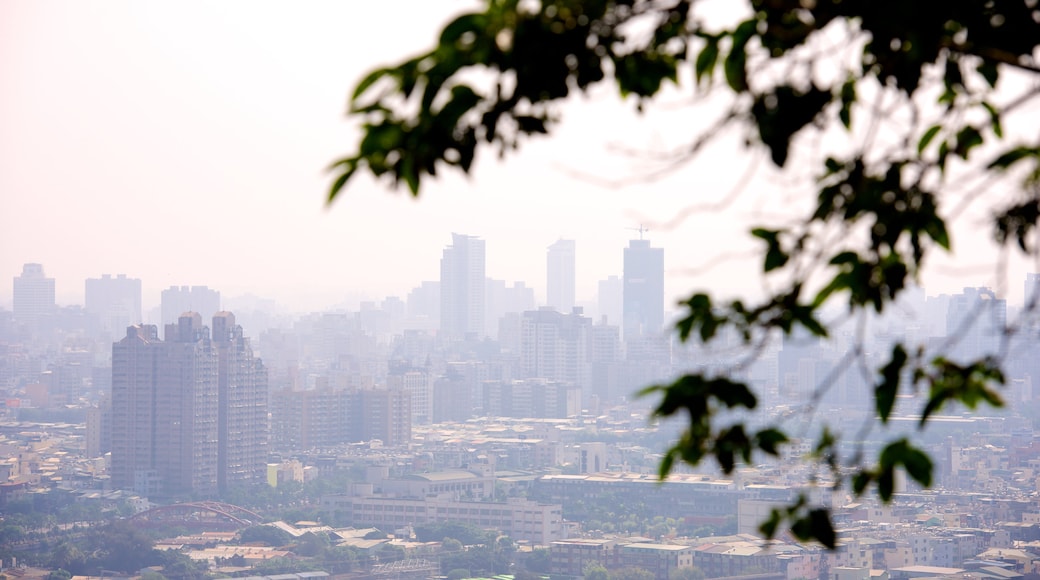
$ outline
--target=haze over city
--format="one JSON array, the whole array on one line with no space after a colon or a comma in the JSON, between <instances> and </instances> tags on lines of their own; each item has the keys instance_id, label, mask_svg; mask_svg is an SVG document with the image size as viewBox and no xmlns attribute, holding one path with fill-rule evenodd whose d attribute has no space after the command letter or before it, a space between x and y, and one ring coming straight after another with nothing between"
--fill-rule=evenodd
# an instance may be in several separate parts
<instances>
[{"instance_id":1,"label":"haze over city","mask_svg":"<svg viewBox=\"0 0 1040 580\"><path fill-rule=\"evenodd\" d=\"M324 169L357 143L356 124L344 118L347 95L366 71L417 53L435 41L436 26L473 4L459 0L396 1L361 4L322 2L290 7L274 3L150 3L4 2L0 11L0 177L0 273L10 279L28 262L42 263L56 280L59 304L82 304L82 279L119 271L143 280L145 308L158 306L160 290L171 285L206 284L233 296L248 294L273 299L288 309L306 311L405 294L418 282L436 278L438 256L454 231L480 236L487 241L489 277L525 281L545 300L544 249L558 238L576 239L578 300L594 301L597 281L621 271L621 251L642 224L657 247L666 247L666 295L669 306L695 288L711 288L724 294L757 295L763 283L754 275L760 248L744 234L759 219L788 215L802 203L760 163L742 153L740 135L727 135L700 157L665 175L645 180L660 167L645 154L672 148L700 126L710 101L693 114L676 91L640 116L632 103L594 95L562 108L563 122L552 139L533 139L504 161L485 151L469 179L448 173L431 183L419 201L363 178L329 207L324 202L330 179ZM938 256L926 285L933 292L954 292L965 285L1001 286L990 262L975 260L974 243L964 240L955 264ZM682 209L727 200L734 189L742 193L725 211L702 211L671 223ZM1013 263L1006 290L1012 302L1020 300L1018 281L1029 268ZM10 287L0 284L0 305L11 308Z\"/></svg>"}]
</instances>

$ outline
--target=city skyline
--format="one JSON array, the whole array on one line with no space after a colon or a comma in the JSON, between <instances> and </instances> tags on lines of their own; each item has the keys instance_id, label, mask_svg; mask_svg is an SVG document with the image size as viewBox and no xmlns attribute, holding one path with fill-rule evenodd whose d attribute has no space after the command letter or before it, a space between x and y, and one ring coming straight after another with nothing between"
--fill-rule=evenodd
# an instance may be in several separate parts
<instances>
[{"instance_id":1,"label":"city skyline","mask_svg":"<svg viewBox=\"0 0 1040 580\"><path fill-rule=\"evenodd\" d=\"M315 310L343 302L405 294L414 282L437 279L436 259L449 231L463 231L487 240L489 278L524 281L544 292L544 248L558 238L573 239L582 250L576 291L580 301L595 296L597 280L620 274L619 255L637 226L648 227L654 244L668 249L664 286L668 304L702 288L744 298L762 294L760 243L746 235L752 226L798 212L798 198L765 168L744 179L755 164L738 139L724 139L689 164L649 180L659 167L638 152L667 151L699 127L703 115L669 103L687 96L667 89L662 103L636 115L634 101L620 102L598 93L562 107L560 127L551 140L530 140L505 163L483 155L468 178L446 175L430 182L418 202L367 179L359 180L331 206L324 205L330 179L324 168L356 144L356 126L342 117L346 96L368 69L415 54L435 40L435 25L473 4L459 0L413 3L401 0L359 5L317 1L290 11L272 3L180 3L175 6L117 1L100 6L60 0L0 4L0 80L7 89L0 97L0 185L5 210L0 215L0 271L14 277L23 263L43 263L56 281L58 304L77 303L82 279L120 271L143 281L146 304L169 285L208 285L231 297L247 294L270 297L294 310ZM954 292L965 286L989 285L1014 302L1021 301L1018 281L1030 265L1011 260L1006 279L996 279L988 244L958 233L957 258L934 254L923 284L938 292ZM7 284L0 285L0 305L11 306ZM239 268L225 268L231 254ZM726 199L725 211L709 209ZM182 256L193 255L189 271Z\"/></svg>"}]
</instances>

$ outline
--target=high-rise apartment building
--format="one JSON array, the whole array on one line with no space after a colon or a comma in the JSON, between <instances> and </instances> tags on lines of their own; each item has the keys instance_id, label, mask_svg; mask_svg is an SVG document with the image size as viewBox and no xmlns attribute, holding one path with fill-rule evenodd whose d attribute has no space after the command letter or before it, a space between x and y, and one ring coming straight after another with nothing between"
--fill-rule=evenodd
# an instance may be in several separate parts
<instances>
[{"instance_id":1,"label":"high-rise apartment building","mask_svg":"<svg viewBox=\"0 0 1040 580\"><path fill-rule=\"evenodd\" d=\"M499 336L500 326L503 317L509 314L516 314L535 309L536 305L533 289L526 286L524 282L514 282L511 286L507 286L504 280L487 279L485 293L485 319L486 335L493 337Z\"/></svg>"},{"instance_id":2,"label":"high-rise apartment building","mask_svg":"<svg viewBox=\"0 0 1040 580\"><path fill-rule=\"evenodd\" d=\"M205 320L210 320L220 309L221 300L219 291L210 289L206 286L173 286L161 292L161 316L163 325L177 322L180 316L187 312L196 312Z\"/></svg>"},{"instance_id":3,"label":"high-rise apartment building","mask_svg":"<svg viewBox=\"0 0 1040 580\"><path fill-rule=\"evenodd\" d=\"M468 335L478 337L484 334L485 298L485 242L477 237L452 233L452 245L444 249L441 262L440 297L441 301L440 316L441 321L440 332L447 337L454 339L464 338Z\"/></svg>"},{"instance_id":4,"label":"high-rise apartment building","mask_svg":"<svg viewBox=\"0 0 1040 580\"><path fill-rule=\"evenodd\" d=\"M575 304L575 240L560 239L547 247L547 300L546 305L560 312L570 313Z\"/></svg>"},{"instance_id":5,"label":"high-rise apartment building","mask_svg":"<svg viewBox=\"0 0 1040 580\"><path fill-rule=\"evenodd\" d=\"M434 402L433 381L427 369L402 367L403 368L391 368L387 378L387 386L391 389L402 389L407 393L410 400L411 425L423 425L431 423L433 419Z\"/></svg>"},{"instance_id":6,"label":"high-rise apartment building","mask_svg":"<svg viewBox=\"0 0 1040 580\"><path fill-rule=\"evenodd\" d=\"M402 386L382 388L358 389L354 395L351 407L352 430L351 439L357 441L369 441L377 438L387 446L397 446L408 445L411 440L412 419L411 406L411 396Z\"/></svg>"},{"instance_id":7,"label":"high-rise apartment building","mask_svg":"<svg viewBox=\"0 0 1040 580\"><path fill-rule=\"evenodd\" d=\"M112 418L112 482L114 487L149 495L214 494L217 490L218 399L218 360L198 313L180 317L176 325L168 325L165 340L161 340L155 325L129 327L125 338L113 345Z\"/></svg>"},{"instance_id":8,"label":"high-rise apartment building","mask_svg":"<svg viewBox=\"0 0 1040 580\"><path fill-rule=\"evenodd\" d=\"M218 312L213 318L212 343L217 353L218 365L218 439L217 462L218 487L221 492L232 486L262 481L265 475L269 439L268 418L268 390L267 371L260 359L254 356L248 338L244 337L242 327L236 324L232 312Z\"/></svg>"},{"instance_id":9,"label":"high-rise apartment building","mask_svg":"<svg viewBox=\"0 0 1040 580\"><path fill-rule=\"evenodd\" d=\"M22 275L13 278L13 315L16 323L24 324L33 329L38 329L42 319L53 314L56 310L55 295L55 282L53 278L46 278L42 264L28 263L23 265Z\"/></svg>"},{"instance_id":10,"label":"high-rise apartment building","mask_svg":"<svg viewBox=\"0 0 1040 580\"><path fill-rule=\"evenodd\" d=\"M214 320L213 338L198 313L188 312L166 327L164 339L159 338L156 325L129 326L126 337L113 345L111 420L112 482L115 488L128 489L147 495L171 496L186 495L211 495L228 485L263 480L268 436L266 371L252 353L231 313L220 313Z\"/></svg>"},{"instance_id":11,"label":"high-rise apartment building","mask_svg":"<svg viewBox=\"0 0 1040 580\"><path fill-rule=\"evenodd\" d=\"M547 308L523 313L521 320L520 378L541 378L577 386L584 391L588 389L589 377L591 319L583 316L578 309L568 315Z\"/></svg>"},{"instance_id":12,"label":"high-rise apartment building","mask_svg":"<svg viewBox=\"0 0 1040 580\"><path fill-rule=\"evenodd\" d=\"M128 327L142 322L142 309L141 305L142 293L141 279L127 278L125 274L119 274L114 278L107 273L100 278L88 278L85 282L85 310L97 320L99 330L107 336L117 332L121 333Z\"/></svg>"},{"instance_id":13,"label":"high-rise apartment building","mask_svg":"<svg viewBox=\"0 0 1040 580\"><path fill-rule=\"evenodd\" d=\"M946 323L946 337L953 339L947 355L957 362L964 363L988 356L995 356L1001 352L1001 344L1007 332L1007 307L1005 299L999 299L991 289L982 287L978 288L967 287L959 294L951 296L948 308Z\"/></svg>"},{"instance_id":14,"label":"high-rise apartment building","mask_svg":"<svg viewBox=\"0 0 1040 580\"><path fill-rule=\"evenodd\" d=\"M626 338L644 335L655 335L662 330L664 322L664 249L651 247L649 240L630 240L629 246L623 251L623 295L622 330Z\"/></svg>"},{"instance_id":15,"label":"high-rise apartment building","mask_svg":"<svg viewBox=\"0 0 1040 580\"><path fill-rule=\"evenodd\" d=\"M607 323L613 325L620 326L622 322L623 284L621 278L615 275L612 275L598 282L597 306L599 317L606 317Z\"/></svg>"}]
</instances>

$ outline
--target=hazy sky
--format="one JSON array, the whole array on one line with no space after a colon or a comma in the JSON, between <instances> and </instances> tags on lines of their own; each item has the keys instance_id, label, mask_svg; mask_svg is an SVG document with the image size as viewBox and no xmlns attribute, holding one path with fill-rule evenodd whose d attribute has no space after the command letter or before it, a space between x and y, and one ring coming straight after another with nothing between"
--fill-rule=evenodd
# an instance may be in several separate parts
<instances>
[{"instance_id":1,"label":"hazy sky","mask_svg":"<svg viewBox=\"0 0 1040 580\"><path fill-rule=\"evenodd\" d=\"M7 0L0 4L0 305L10 308L11 280L26 262L40 262L56 281L59 304L82 303L83 279L116 272L143 279L146 305L156 304L159 290L170 285L206 284L229 296L252 293L295 308L317 308L363 296L403 295L420 281L438 279L440 253L454 230L486 239L489 277L526 281L544 298L546 246L561 237L577 239L578 300L595 299L596 280L621 272L622 249L640 222L653 224L648 238L666 250L668 300L694 287L722 288L725 293L757 292L758 280L742 275L751 244L732 232L736 224L804 205L806 199L791 197L763 164L731 211L698 213L671 229L660 224L691 203L711 203L727 196L754 160L741 152L739 136L722 139L711 152L664 179L607 188L595 180L640 175L653 168L617 149L660 150L679 143L712 116L708 104L698 110L683 106L689 98L675 94L660 108L640 118L631 104L594 96L567 105L557 137L525 143L520 153L501 162L485 150L472 177L441 177L416 201L369 180L357 180L331 208L323 205L329 178L323 169L337 157L352 151L358 137L353 122L343 116L347 94L367 69L400 60L433 44L439 27L454 13L477 5L469 0L381 0L377 2L204 2ZM982 284L989 270L974 271L948 287Z\"/></svg>"}]
</instances>

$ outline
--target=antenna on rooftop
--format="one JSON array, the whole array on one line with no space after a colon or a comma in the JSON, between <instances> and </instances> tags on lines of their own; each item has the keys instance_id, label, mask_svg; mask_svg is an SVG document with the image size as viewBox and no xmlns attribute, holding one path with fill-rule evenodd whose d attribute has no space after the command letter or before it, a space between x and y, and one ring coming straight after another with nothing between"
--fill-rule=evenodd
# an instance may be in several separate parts
<instances>
[{"instance_id":1,"label":"antenna on rooftop","mask_svg":"<svg viewBox=\"0 0 1040 580\"><path fill-rule=\"evenodd\" d=\"M651 230L642 224L640 224L638 228L626 228L626 229L639 232L639 239L642 240L644 239L644 233L648 232Z\"/></svg>"}]
</instances>

